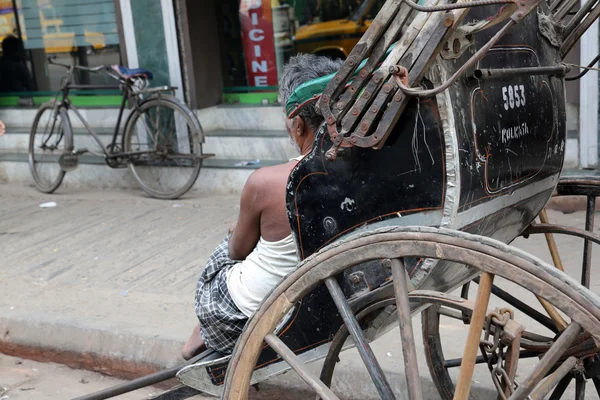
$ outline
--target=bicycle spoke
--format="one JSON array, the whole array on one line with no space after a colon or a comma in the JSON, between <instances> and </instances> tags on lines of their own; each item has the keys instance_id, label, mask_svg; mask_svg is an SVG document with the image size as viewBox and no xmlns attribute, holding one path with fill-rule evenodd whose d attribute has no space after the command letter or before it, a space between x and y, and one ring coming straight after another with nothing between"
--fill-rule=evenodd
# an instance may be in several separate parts
<instances>
[{"instance_id":1,"label":"bicycle spoke","mask_svg":"<svg viewBox=\"0 0 600 400\"><path fill-rule=\"evenodd\" d=\"M406 270L403 262L398 259L385 260L385 263L391 263L391 267L399 321L401 339L408 393L411 400L418 400L423 398L417 359L411 315L408 294L408 288L406 274Z\"/></svg>"},{"instance_id":2,"label":"bicycle spoke","mask_svg":"<svg viewBox=\"0 0 600 400\"><path fill-rule=\"evenodd\" d=\"M138 181L146 193L154 197L168 199L178 198L192 187L198 176L202 165L202 157L201 146L191 112L184 107L160 98L156 98L143 103L137 111L135 118L129 126L124 138L124 151L130 154L129 166ZM188 149L178 145L178 139L174 130L181 132L187 132L189 139L195 145ZM143 154L132 154L136 152L147 152Z\"/></svg>"},{"instance_id":3,"label":"bicycle spoke","mask_svg":"<svg viewBox=\"0 0 600 400\"><path fill-rule=\"evenodd\" d=\"M325 282L333 300L342 318L353 338L359 353L380 395L384 399L395 399L391 388L372 350L367 342L359 325L338 283L335 278L328 278Z\"/></svg>"},{"instance_id":4,"label":"bicycle spoke","mask_svg":"<svg viewBox=\"0 0 600 400\"><path fill-rule=\"evenodd\" d=\"M59 163L60 156L68 149L72 149L72 138L66 136L66 130L71 128L68 126L68 117L65 110L64 114L63 112L53 105L47 104L41 106L37 114L32 127L29 140L29 157L30 169L34 178L37 188L41 191L47 193L52 193L61 183L65 173Z\"/></svg>"},{"instance_id":5,"label":"bicycle spoke","mask_svg":"<svg viewBox=\"0 0 600 400\"><path fill-rule=\"evenodd\" d=\"M157 118L156 125L156 129L157 129L154 136L155 140L154 146L155 144L154 150L157 150L158 142L160 139L159 133L160 131L160 100L157 104L156 110Z\"/></svg>"}]
</instances>

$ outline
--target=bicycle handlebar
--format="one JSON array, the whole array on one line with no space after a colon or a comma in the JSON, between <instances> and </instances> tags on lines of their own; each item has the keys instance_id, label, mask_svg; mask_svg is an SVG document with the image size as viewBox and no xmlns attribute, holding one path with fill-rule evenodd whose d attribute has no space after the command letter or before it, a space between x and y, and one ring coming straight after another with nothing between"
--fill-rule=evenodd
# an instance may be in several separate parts
<instances>
[{"instance_id":1,"label":"bicycle handlebar","mask_svg":"<svg viewBox=\"0 0 600 400\"><path fill-rule=\"evenodd\" d=\"M47 57L47 60L49 64L57 65L62 67L69 68L77 69L92 72L98 72L104 69L107 69L108 67L104 65L101 65L93 68L81 66L73 64L69 65L70 64L65 64L54 61L56 58L55 54Z\"/></svg>"}]
</instances>

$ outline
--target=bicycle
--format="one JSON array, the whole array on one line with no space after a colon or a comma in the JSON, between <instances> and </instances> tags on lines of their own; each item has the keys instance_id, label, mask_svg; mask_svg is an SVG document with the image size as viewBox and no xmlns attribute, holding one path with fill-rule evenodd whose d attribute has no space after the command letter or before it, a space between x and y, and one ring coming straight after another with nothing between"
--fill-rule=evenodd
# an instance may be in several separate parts
<instances>
[{"instance_id":1,"label":"bicycle","mask_svg":"<svg viewBox=\"0 0 600 400\"><path fill-rule=\"evenodd\" d=\"M47 63L65 67L67 71L53 100L41 105L35 117L29 139L29 165L37 188L44 193L52 193L60 186L66 173L78 168L80 155L88 152L103 157L106 164L112 168L123 168L128 166L143 190L152 197L163 199L175 199L183 195L193 186L200 172L203 160L215 154L202 154L203 133L200 123L191 110L170 93L174 93L177 88L168 86L149 88L149 82L153 74L145 69L130 69L120 66L100 66L92 68L58 63L52 55ZM105 146L93 129L69 99L69 90L82 90L119 89L123 96L111 143ZM84 147L75 149L69 111L73 112L103 152L96 153ZM73 83L73 75L76 70L98 73L103 71L119 83L112 85L79 85ZM118 142L120 127L128 101L131 109L124 126L123 134Z\"/></svg>"}]
</instances>

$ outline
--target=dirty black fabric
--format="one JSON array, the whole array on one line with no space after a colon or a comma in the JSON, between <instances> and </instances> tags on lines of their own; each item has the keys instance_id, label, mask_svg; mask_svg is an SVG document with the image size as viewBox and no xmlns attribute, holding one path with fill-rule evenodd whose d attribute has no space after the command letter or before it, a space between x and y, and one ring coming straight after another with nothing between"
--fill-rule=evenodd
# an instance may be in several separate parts
<instances>
[{"instance_id":1,"label":"dirty black fabric","mask_svg":"<svg viewBox=\"0 0 600 400\"><path fill-rule=\"evenodd\" d=\"M209 258L207 264L198 281L195 298L195 311L200 323L202 337L206 346L211 349L227 354L232 353L238 338L241 334L248 319L237 307L230 295L227 285L227 271L240 261L232 260L229 255L228 244L230 236L227 236L217 247Z\"/></svg>"}]
</instances>

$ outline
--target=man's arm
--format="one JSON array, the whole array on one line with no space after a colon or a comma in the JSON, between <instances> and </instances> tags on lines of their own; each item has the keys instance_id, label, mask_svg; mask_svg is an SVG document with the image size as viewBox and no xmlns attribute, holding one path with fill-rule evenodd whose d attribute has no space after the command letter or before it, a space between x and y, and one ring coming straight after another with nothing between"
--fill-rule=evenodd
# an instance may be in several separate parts
<instances>
[{"instance_id":1,"label":"man's arm","mask_svg":"<svg viewBox=\"0 0 600 400\"><path fill-rule=\"evenodd\" d=\"M232 235L228 244L231 259L238 260L243 260L252 252L259 240L260 236L260 217L264 200L261 189L260 180L260 173L256 170L248 179L243 189L240 201L240 214Z\"/></svg>"}]
</instances>

